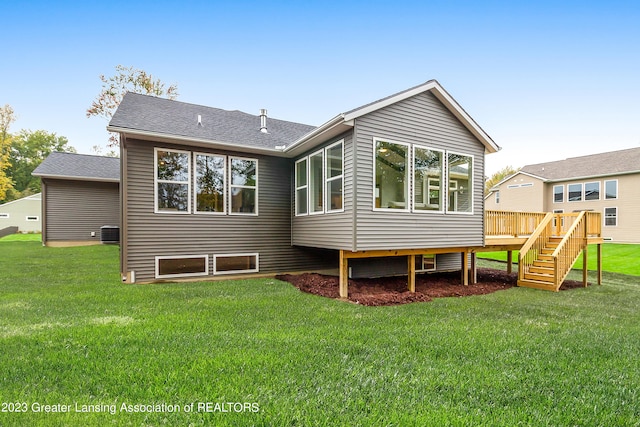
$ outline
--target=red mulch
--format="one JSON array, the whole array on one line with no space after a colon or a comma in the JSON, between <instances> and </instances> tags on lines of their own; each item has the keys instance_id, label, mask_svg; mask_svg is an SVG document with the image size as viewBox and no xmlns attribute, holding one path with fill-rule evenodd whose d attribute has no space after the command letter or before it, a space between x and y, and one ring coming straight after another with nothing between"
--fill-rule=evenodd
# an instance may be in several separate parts
<instances>
[{"instance_id":1,"label":"red mulch","mask_svg":"<svg viewBox=\"0 0 640 427\"><path fill-rule=\"evenodd\" d=\"M348 300L355 303L370 306L398 305L413 302L428 302L434 298L447 297L457 297L487 294L517 286L517 272L509 274L505 271L486 268L477 268L477 284L465 286L461 284L460 272L453 272L422 274L416 275L416 293L410 293L407 288L407 277L389 277L370 279L349 279ZM330 298L339 299L339 284L338 277L311 273L305 273L298 275L277 275L276 279L289 282L302 291ZM583 286L581 282L566 280L560 290L572 289Z\"/></svg>"}]
</instances>

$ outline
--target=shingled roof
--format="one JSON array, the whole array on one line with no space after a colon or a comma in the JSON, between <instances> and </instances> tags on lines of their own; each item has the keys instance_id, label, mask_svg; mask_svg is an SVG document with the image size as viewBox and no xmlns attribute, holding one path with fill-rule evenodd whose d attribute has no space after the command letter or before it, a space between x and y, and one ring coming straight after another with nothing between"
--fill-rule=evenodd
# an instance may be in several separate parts
<instances>
[{"instance_id":1,"label":"shingled roof","mask_svg":"<svg viewBox=\"0 0 640 427\"><path fill-rule=\"evenodd\" d=\"M32 175L45 178L72 179L91 181L120 182L120 158L89 155L63 152L53 152L33 171Z\"/></svg>"},{"instance_id":2,"label":"shingled roof","mask_svg":"<svg viewBox=\"0 0 640 427\"><path fill-rule=\"evenodd\" d=\"M633 173L640 173L640 147L591 155L568 158L563 160L524 166L520 172L530 174L544 179L550 181L555 181L599 176L603 176Z\"/></svg>"},{"instance_id":3,"label":"shingled roof","mask_svg":"<svg viewBox=\"0 0 640 427\"><path fill-rule=\"evenodd\" d=\"M277 147L289 144L316 128L313 126L281 120L268 117L266 121L267 132L261 132L261 119L259 115L254 115L235 110L231 111L129 92L124 97L108 126L109 131L139 134L160 137L164 136L177 137L189 140L241 146L267 150L278 150Z\"/></svg>"}]
</instances>

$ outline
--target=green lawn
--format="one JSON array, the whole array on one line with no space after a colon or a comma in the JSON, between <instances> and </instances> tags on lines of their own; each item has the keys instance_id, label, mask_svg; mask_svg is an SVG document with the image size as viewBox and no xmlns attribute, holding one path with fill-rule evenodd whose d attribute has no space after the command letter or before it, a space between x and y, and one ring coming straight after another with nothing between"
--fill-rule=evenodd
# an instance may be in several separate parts
<instances>
[{"instance_id":1,"label":"green lawn","mask_svg":"<svg viewBox=\"0 0 640 427\"><path fill-rule=\"evenodd\" d=\"M519 287L478 297L451 298L391 307L365 307L302 293L288 284L272 279L142 285L121 285L117 267L118 247L109 245L74 248L45 248L37 242L0 242L0 426L132 425L137 426L215 425L302 426L391 426L638 425L640 418L640 278L605 272L603 285L555 293ZM76 409L104 409L103 413L76 413ZM180 411L170 412L167 405L175 405Z\"/></svg>"},{"instance_id":2,"label":"green lawn","mask_svg":"<svg viewBox=\"0 0 640 427\"><path fill-rule=\"evenodd\" d=\"M13 234L0 238L0 242L23 241L34 241L41 242L41 233L30 233L26 234L16 233L18 234Z\"/></svg>"},{"instance_id":3,"label":"green lawn","mask_svg":"<svg viewBox=\"0 0 640 427\"><path fill-rule=\"evenodd\" d=\"M603 261L603 271L614 272L631 275L640 276L640 262L636 262L640 259L640 245L634 244L620 244L606 243L602 245ZM588 269L593 271L597 270L597 245L589 245L588 250L587 265ZM507 252L480 252L477 257L503 261L507 261ZM582 270L582 255L580 255L573 267ZM513 257L514 263L518 261L518 251L514 251Z\"/></svg>"}]
</instances>

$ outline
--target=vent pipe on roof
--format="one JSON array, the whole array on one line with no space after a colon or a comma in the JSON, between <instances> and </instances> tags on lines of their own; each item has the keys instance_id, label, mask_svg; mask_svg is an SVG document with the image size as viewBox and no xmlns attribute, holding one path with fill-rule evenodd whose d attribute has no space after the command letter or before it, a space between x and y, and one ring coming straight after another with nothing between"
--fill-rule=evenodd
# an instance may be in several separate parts
<instances>
[{"instance_id":1,"label":"vent pipe on roof","mask_svg":"<svg viewBox=\"0 0 640 427\"><path fill-rule=\"evenodd\" d=\"M197 124L198 126L202 126L202 122L201 115L197 115Z\"/></svg>"},{"instance_id":2,"label":"vent pipe on roof","mask_svg":"<svg viewBox=\"0 0 640 427\"><path fill-rule=\"evenodd\" d=\"M266 122L267 116L267 110L265 109L260 109L260 132L264 133L268 133L267 130Z\"/></svg>"}]
</instances>

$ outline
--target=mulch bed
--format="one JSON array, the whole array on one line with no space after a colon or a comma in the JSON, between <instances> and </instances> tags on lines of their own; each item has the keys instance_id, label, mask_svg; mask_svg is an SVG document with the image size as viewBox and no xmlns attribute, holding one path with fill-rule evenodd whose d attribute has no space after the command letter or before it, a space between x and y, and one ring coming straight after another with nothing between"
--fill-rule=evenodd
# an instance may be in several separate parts
<instances>
[{"instance_id":1,"label":"mulch bed","mask_svg":"<svg viewBox=\"0 0 640 427\"><path fill-rule=\"evenodd\" d=\"M517 271L510 274L504 271L486 268L477 268L477 284L465 286L460 283L460 272L447 272L416 275L416 292L412 293L407 290L407 276L367 279L349 279L348 300L354 303L370 306L398 305L414 302L428 302L434 298L449 297L458 297L487 294L517 286ZM339 299L339 277L310 273L305 273L297 275L277 275L276 279L289 282L302 291L330 298ZM572 289L583 286L581 282L566 280L560 290Z\"/></svg>"}]
</instances>

